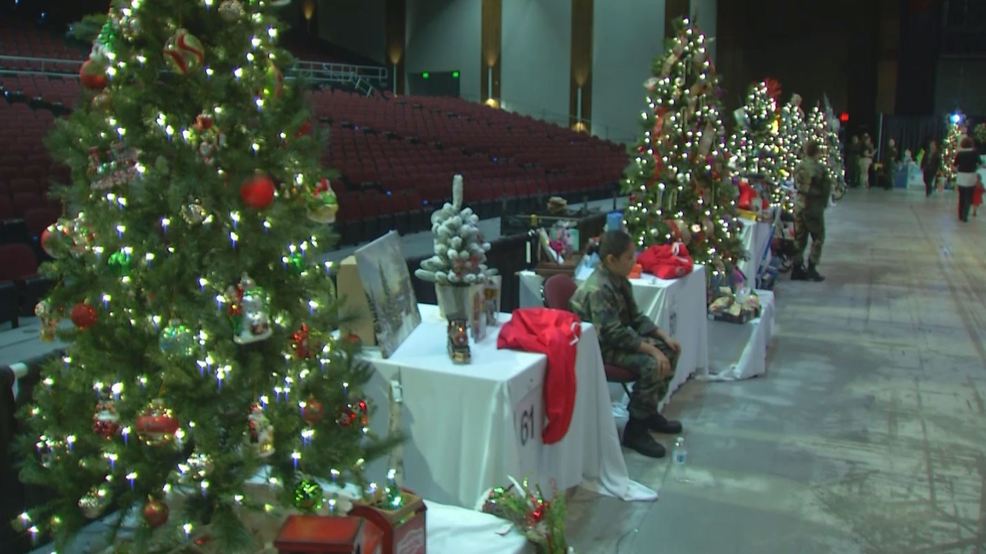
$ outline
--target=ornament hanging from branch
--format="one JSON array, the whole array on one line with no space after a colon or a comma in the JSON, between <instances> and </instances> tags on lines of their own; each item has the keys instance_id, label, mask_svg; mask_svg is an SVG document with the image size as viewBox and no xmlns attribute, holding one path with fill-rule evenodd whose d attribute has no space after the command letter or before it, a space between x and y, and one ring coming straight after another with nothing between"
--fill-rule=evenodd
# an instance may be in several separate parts
<instances>
[{"instance_id":1,"label":"ornament hanging from branch","mask_svg":"<svg viewBox=\"0 0 986 554\"><path fill-rule=\"evenodd\" d=\"M269 305L269 298L265 290L257 285L245 272L236 286L231 286L227 291L226 295L230 305L229 312L233 324L234 342L243 345L265 340L271 336L273 331L270 324Z\"/></svg>"},{"instance_id":2,"label":"ornament hanging from branch","mask_svg":"<svg viewBox=\"0 0 986 554\"><path fill-rule=\"evenodd\" d=\"M183 75L187 74L194 69L203 64L205 57L205 51L201 42L185 29L179 29L167 41L163 49L163 55L166 62L173 70Z\"/></svg>"},{"instance_id":3,"label":"ornament hanging from branch","mask_svg":"<svg viewBox=\"0 0 986 554\"><path fill-rule=\"evenodd\" d=\"M274 453L274 427L266 416L260 404L253 404L248 417L248 431L249 443L257 456L265 459Z\"/></svg>"}]
</instances>

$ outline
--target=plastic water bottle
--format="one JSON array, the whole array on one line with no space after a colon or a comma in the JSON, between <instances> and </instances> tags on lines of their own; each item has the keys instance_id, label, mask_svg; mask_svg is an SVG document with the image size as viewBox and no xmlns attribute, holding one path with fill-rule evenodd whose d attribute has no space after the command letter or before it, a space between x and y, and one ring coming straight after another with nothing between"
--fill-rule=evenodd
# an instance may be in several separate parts
<instances>
[{"instance_id":1,"label":"plastic water bottle","mask_svg":"<svg viewBox=\"0 0 986 554\"><path fill-rule=\"evenodd\" d=\"M687 457L687 450L686 450L684 437L680 436L676 438L672 454L673 463L676 465L682 466L686 463Z\"/></svg>"}]
</instances>

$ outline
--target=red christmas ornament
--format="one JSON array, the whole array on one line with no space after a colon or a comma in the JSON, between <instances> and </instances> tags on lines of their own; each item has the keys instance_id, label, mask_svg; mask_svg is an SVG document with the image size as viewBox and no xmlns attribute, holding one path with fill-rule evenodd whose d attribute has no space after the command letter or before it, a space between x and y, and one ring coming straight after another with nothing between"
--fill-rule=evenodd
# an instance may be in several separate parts
<instances>
[{"instance_id":1,"label":"red christmas ornament","mask_svg":"<svg viewBox=\"0 0 986 554\"><path fill-rule=\"evenodd\" d=\"M193 128L200 133L204 131L212 128L214 122L212 117L205 114L199 114L196 118Z\"/></svg>"},{"instance_id":2,"label":"red christmas ornament","mask_svg":"<svg viewBox=\"0 0 986 554\"><path fill-rule=\"evenodd\" d=\"M307 121L303 122L296 132L295 137L300 138L305 136L309 136L312 133L313 127L310 121L306 120Z\"/></svg>"},{"instance_id":3,"label":"red christmas ornament","mask_svg":"<svg viewBox=\"0 0 986 554\"><path fill-rule=\"evenodd\" d=\"M537 504L539 505L528 515L528 520L529 524L533 526L542 521L544 517L548 502L542 502Z\"/></svg>"},{"instance_id":4,"label":"red christmas ornament","mask_svg":"<svg viewBox=\"0 0 986 554\"><path fill-rule=\"evenodd\" d=\"M51 247L50 241L54 232L58 232L55 228L55 224L53 224L43 230L40 236L40 244L43 251L53 258L57 258L57 257L54 251Z\"/></svg>"},{"instance_id":5,"label":"red christmas ornament","mask_svg":"<svg viewBox=\"0 0 986 554\"><path fill-rule=\"evenodd\" d=\"M179 427L179 422L170 410L164 407L163 401L156 400L137 418L135 427L141 440L152 446L160 446L171 442Z\"/></svg>"},{"instance_id":6,"label":"red christmas ornament","mask_svg":"<svg viewBox=\"0 0 986 554\"><path fill-rule=\"evenodd\" d=\"M101 90L108 85L108 78L105 72L106 69L105 64L88 58L82 65L80 69L80 84L85 88L92 90Z\"/></svg>"},{"instance_id":7,"label":"red christmas ornament","mask_svg":"<svg viewBox=\"0 0 986 554\"><path fill-rule=\"evenodd\" d=\"M176 71L184 75L204 62L205 52L203 45L196 37L184 29L180 29L166 41L163 51L165 61Z\"/></svg>"},{"instance_id":8,"label":"red christmas ornament","mask_svg":"<svg viewBox=\"0 0 986 554\"><path fill-rule=\"evenodd\" d=\"M263 209L269 206L273 202L275 190L274 182L270 177L264 174L259 174L244 182L240 189L241 200L248 206L257 209Z\"/></svg>"},{"instance_id":9,"label":"red christmas ornament","mask_svg":"<svg viewBox=\"0 0 986 554\"><path fill-rule=\"evenodd\" d=\"M305 402L305 406L302 410L302 418L308 425L314 425L321 421L324 415L324 408L322 404L313 397L309 397Z\"/></svg>"},{"instance_id":10,"label":"red christmas ornament","mask_svg":"<svg viewBox=\"0 0 986 554\"><path fill-rule=\"evenodd\" d=\"M111 439L116 435L120 428L119 417L112 402L101 402L97 404L95 412L93 416L92 428L95 433L107 440Z\"/></svg>"},{"instance_id":11,"label":"red christmas ornament","mask_svg":"<svg viewBox=\"0 0 986 554\"><path fill-rule=\"evenodd\" d=\"M72 322L79 328L84 330L89 328L95 324L97 320L97 313L94 307L84 303L77 303L71 311L70 317Z\"/></svg>"},{"instance_id":12,"label":"red christmas ornament","mask_svg":"<svg viewBox=\"0 0 986 554\"><path fill-rule=\"evenodd\" d=\"M145 522L152 528L156 528L164 524L168 519L170 510L166 504L152 497L148 497L147 503L145 505L142 512Z\"/></svg>"}]
</instances>

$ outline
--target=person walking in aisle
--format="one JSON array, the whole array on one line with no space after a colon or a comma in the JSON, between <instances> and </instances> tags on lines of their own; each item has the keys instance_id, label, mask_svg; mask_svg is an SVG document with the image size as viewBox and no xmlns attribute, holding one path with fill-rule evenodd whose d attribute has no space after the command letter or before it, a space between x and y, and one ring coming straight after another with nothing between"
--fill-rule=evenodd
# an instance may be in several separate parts
<instances>
[{"instance_id":1,"label":"person walking in aisle","mask_svg":"<svg viewBox=\"0 0 986 554\"><path fill-rule=\"evenodd\" d=\"M681 344L663 331L648 317L640 312L633 297L631 285L627 277L635 263L636 251L632 238L625 231L608 231L601 236L599 248L600 263L591 276L579 286L570 301L570 307L582 320L593 324L598 331L603 361L620 366L637 375L629 403L630 416L623 435L623 444L648 457L659 458L665 455L666 449L651 436L650 432L674 434L682 432L681 422L668 420L658 412L658 404L666 393L681 352Z\"/></svg>"},{"instance_id":2,"label":"person walking in aisle","mask_svg":"<svg viewBox=\"0 0 986 554\"><path fill-rule=\"evenodd\" d=\"M874 153L873 143L868 133L864 133L863 136L859 161L859 173L858 177L860 181L860 186L866 188L870 188L871 184L870 171L872 164Z\"/></svg>"},{"instance_id":3,"label":"person walking in aisle","mask_svg":"<svg viewBox=\"0 0 986 554\"><path fill-rule=\"evenodd\" d=\"M968 222L968 217L974 194L977 180L977 171L979 164L979 157L971 137L963 136L960 141L954 164L956 171L956 183L958 190L958 217L961 222Z\"/></svg>"},{"instance_id":4,"label":"person walking in aisle","mask_svg":"<svg viewBox=\"0 0 986 554\"><path fill-rule=\"evenodd\" d=\"M978 207L981 205L984 191L984 185L981 177L981 173L977 170L976 176L977 178L972 197L972 213L973 217L977 217Z\"/></svg>"},{"instance_id":5,"label":"person walking in aisle","mask_svg":"<svg viewBox=\"0 0 986 554\"><path fill-rule=\"evenodd\" d=\"M891 137L888 141L884 157L885 188L889 190L894 188L895 184L897 170L897 166L899 154L895 140Z\"/></svg>"},{"instance_id":6,"label":"person walking in aisle","mask_svg":"<svg viewBox=\"0 0 986 554\"><path fill-rule=\"evenodd\" d=\"M941 161L941 155L938 149L938 144L936 140L932 139L929 143L929 147L922 160L921 167L924 179L926 193L926 197L930 197L934 189L938 173L938 169Z\"/></svg>"},{"instance_id":7,"label":"person walking in aisle","mask_svg":"<svg viewBox=\"0 0 986 554\"><path fill-rule=\"evenodd\" d=\"M820 153L819 144L810 140L805 147L805 156L795 171L795 184L798 192L795 210L795 244L796 248L791 276L792 280L824 281L824 277L818 273L817 266L820 261L825 235L824 212L827 207L832 188L831 180L818 160ZM804 268L804 253L807 247L809 234L811 238L811 246L808 268Z\"/></svg>"},{"instance_id":8,"label":"person walking in aisle","mask_svg":"<svg viewBox=\"0 0 986 554\"><path fill-rule=\"evenodd\" d=\"M859 185L858 170L859 172L859 162L861 151L861 144L858 135L853 134L851 138L849 144L846 149L847 154L846 159L846 172L847 182L849 186L855 187Z\"/></svg>"}]
</instances>

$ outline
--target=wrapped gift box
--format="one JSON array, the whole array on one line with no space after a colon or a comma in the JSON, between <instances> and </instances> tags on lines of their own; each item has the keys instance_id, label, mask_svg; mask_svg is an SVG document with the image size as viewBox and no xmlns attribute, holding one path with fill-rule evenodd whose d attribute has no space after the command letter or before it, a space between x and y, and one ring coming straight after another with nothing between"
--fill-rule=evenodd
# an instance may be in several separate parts
<instances>
[{"instance_id":1,"label":"wrapped gift box","mask_svg":"<svg viewBox=\"0 0 986 554\"><path fill-rule=\"evenodd\" d=\"M274 542L279 554L380 554L382 533L375 525L359 517L341 517L293 515L286 519Z\"/></svg>"}]
</instances>

